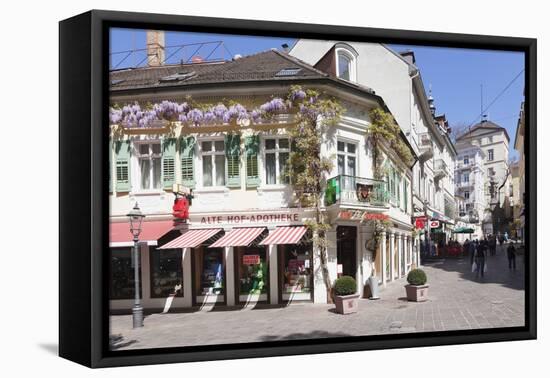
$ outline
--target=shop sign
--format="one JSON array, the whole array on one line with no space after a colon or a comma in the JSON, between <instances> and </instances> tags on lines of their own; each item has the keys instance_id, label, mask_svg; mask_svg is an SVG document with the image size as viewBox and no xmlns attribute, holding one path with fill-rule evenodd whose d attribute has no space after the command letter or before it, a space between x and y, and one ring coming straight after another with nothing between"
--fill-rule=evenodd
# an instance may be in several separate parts
<instances>
[{"instance_id":1,"label":"shop sign","mask_svg":"<svg viewBox=\"0 0 550 378\"><path fill-rule=\"evenodd\" d=\"M385 220L389 220L390 218L387 214L377 213L365 213L363 217L363 219L367 221L372 220L379 220L383 221Z\"/></svg>"},{"instance_id":2,"label":"shop sign","mask_svg":"<svg viewBox=\"0 0 550 378\"><path fill-rule=\"evenodd\" d=\"M206 225L217 224L239 224L262 223L275 223L300 222L299 213L274 214L256 213L258 214L246 215L230 215L212 216L200 217L200 224Z\"/></svg>"},{"instance_id":3,"label":"shop sign","mask_svg":"<svg viewBox=\"0 0 550 378\"><path fill-rule=\"evenodd\" d=\"M356 186L356 193L358 201L363 202L368 202L372 192L373 192L373 185L357 183Z\"/></svg>"},{"instance_id":4,"label":"shop sign","mask_svg":"<svg viewBox=\"0 0 550 378\"><path fill-rule=\"evenodd\" d=\"M243 263L243 265L256 265L260 264L260 256L258 255L245 255L242 257Z\"/></svg>"},{"instance_id":5,"label":"shop sign","mask_svg":"<svg viewBox=\"0 0 550 378\"><path fill-rule=\"evenodd\" d=\"M366 211L358 210L343 210L345 211L340 211L338 214L338 218L344 220L362 220L364 216L365 212Z\"/></svg>"},{"instance_id":6,"label":"shop sign","mask_svg":"<svg viewBox=\"0 0 550 378\"><path fill-rule=\"evenodd\" d=\"M440 222L437 220L431 220L430 223L430 228L439 228L440 226Z\"/></svg>"},{"instance_id":7,"label":"shop sign","mask_svg":"<svg viewBox=\"0 0 550 378\"><path fill-rule=\"evenodd\" d=\"M426 219L422 217L423 218L417 218L415 221L415 228L418 229L424 229L425 227L425 225Z\"/></svg>"}]
</instances>

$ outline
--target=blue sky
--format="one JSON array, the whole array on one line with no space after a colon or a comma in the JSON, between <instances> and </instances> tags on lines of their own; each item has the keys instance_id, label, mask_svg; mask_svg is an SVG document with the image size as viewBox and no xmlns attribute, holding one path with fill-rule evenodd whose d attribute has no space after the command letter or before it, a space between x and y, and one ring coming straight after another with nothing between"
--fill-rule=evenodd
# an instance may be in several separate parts
<instances>
[{"instance_id":1,"label":"blue sky","mask_svg":"<svg viewBox=\"0 0 550 378\"><path fill-rule=\"evenodd\" d=\"M414 50L416 59L416 64L420 69L426 91L431 87L438 113L445 113L451 127L463 127L479 121L481 110L481 84L483 88L483 103L486 108L524 68L524 54L516 52L432 47L405 45L390 45L395 51ZM293 39L195 33L166 32L166 46L210 42L209 44L191 46L176 52L177 48L167 48L167 63L178 63L181 59L186 60L192 55L198 55L212 59L229 59L236 54L247 55L272 48L280 48L283 43L293 46ZM486 112L490 120L506 128L511 139L510 146L511 156L516 156L513 146L521 102L523 101L524 77L522 73ZM145 30L113 29L111 35L111 52L117 52L145 48ZM131 54L121 63L126 54L113 55L111 68L138 65L145 57L145 52ZM216 45L217 41L223 41L223 45ZM168 57L175 51L174 57Z\"/></svg>"}]
</instances>

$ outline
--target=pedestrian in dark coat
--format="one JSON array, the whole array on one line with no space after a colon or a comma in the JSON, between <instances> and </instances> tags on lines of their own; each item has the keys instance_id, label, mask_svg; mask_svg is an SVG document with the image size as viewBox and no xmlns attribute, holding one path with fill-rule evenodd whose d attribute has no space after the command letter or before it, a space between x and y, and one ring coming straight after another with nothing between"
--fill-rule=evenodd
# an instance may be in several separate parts
<instances>
[{"instance_id":1,"label":"pedestrian in dark coat","mask_svg":"<svg viewBox=\"0 0 550 378\"><path fill-rule=\"evenodd\" d=\"M507 249L507 254L509 266L510 271L511 270L513 266L513 270L516 270L516 249L514 245L512 244L510 244Z\"/></svg>"},{"instance_id":2,"label":"pedestrian in dark coat","mask_svg":"<svg viewBox=\"0 0 550 378\"><path fill-rule=\"evenodd\" d=\"M476 262L477 266L476 273L476 278L477 276L478 278L481 273L481 277L485 276L484 275L484 269L487 250L487 244L486 240L484 240L478 244L476 250Z\"/></svg>"}]
</instances>

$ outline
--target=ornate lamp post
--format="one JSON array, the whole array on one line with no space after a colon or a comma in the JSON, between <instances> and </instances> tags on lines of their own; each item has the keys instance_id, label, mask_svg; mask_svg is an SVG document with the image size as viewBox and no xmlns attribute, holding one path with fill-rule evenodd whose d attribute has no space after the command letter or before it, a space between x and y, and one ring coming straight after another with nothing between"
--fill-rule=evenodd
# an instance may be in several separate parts
<instances>
[{"instance_id":1,"label":"ornate lamp post","mask_svg":"<svg viewBox=\"0 0 550 378\"><path fill-rule=\"evenodd\" d=\"M133 328L143 327L143 308L141 305L140 293L139 264L139 249L138 244L142 221L145 216L140 210L136 201L135 207L127 215L130 221L130 231L133 235L134 247L133 255L134 267L135 295L134 305L132 309Z\"/></svg>"}]
</instances>

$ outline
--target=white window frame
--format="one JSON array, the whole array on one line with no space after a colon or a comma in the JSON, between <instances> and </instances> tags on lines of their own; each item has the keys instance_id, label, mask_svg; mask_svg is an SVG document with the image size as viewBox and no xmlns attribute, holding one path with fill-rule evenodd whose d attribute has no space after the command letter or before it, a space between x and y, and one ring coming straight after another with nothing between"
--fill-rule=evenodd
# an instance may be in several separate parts
<instances>
[{"instance_id":1,"label":"white window frame","mask_svg":"<svg viewBox=\"0 0 550 378\"><path fill-rule=\"evenodd\" d=\"M469 156L464 156L463 160L463 164L465 165L469 165Z\"/></svg>"},{"instance_id":2,"label":"white window frame","mask_svg":"<svg viewBox=\"0 0 550 378\"><path fill-rule=\"evenodd\" d=\"M162 182L162 141L159 139L155 139L149 140L146 139L140 140L133 141L133 146L134 152L133 156L136 168L132 169L133 173L132 178L133 183L132 187L137 189L133 192L142 193L155 193L163 191ZM150 160L150 166L149 170L150 178L150 188L141 188L141 166L140 161L145 159ZM153 161L154 157L160 159L160 174L161 174L158 188L153 187L154 182L153 175ZM144 145L149 145L149 151L147 155L142 155L140 148ZM158 145L160 151L157 155L153 153L153 144Z\"/></svg>"},{"instance_id":3,"label":"white window frame","mask_svg":"<svg viewBox=\"0 0 550 378\"><path fill-rule=\"evenodd\" d=\"M335 57L336 65L335 63L336 71L336 76L341 79L353 82L357 82L357 54L350 49L345 47L337 47L335 50ZM339 55L344 55L350 62L349 79L340 78L339 74L340 70L339 63Z\"/></svg>"},{"instance_id":4,"label":"white window frame","mask_svg":"<svg viewBox=\"0 0 550 378\"><path fill-rule=\"evenodd\" d=\"M344 167L347 171L348 163L348 157L352 157L355 158L355 177L358 177L359 167L358 151L359 145L357 141L353 140L338 138L336 145L336 168L338 171L338 156L343 154L344 158ZM355 153L350 153L348 150L348 144L354 145L355 149ZM344 143L344 151L338 151L338 143ZM349 176L349 171L342 174ZM337 172L338 175L341 175L341 172Z\"/></svg>"},{"instance_id":5,"label":"white window frame","mask_svg":"<svg viewBox=\"0 0 550 378\"><path fill-rule=\"evenodd\" d=\"M200 138L198 141L198 147L200 163L200 181L196 183L198 187L199 183L201 188L225 188L228 180L227 163L225 140L223 136L217 137ZM224 169L225 173L224 178L224 185L217 185L215 181L216 181L216 166L214 156L222 155L224 158ZM203 176L204 168L204 157L209 157L212 161L212 186L205 186L204 183L204 174ZM215 143L220 141L224 142L224 147L223 151L215 151ZM203 149L203 142L211 142L212 144L211 150L205 152Z\"/></svg>"},{"instance_id":6,"label":"white window frame","mask_svg":"<svg viewBox=\"0 0 550 378\"><path fill-rule=\"evenodd\" d=\"M494 161L494 149L488 149L487 154L487 161Z\"/></svg>"},{"instance_id":7,"label":"white window frame","mask_svg":"<svg viewBox=\"0 0 550 378\"><path fill-rule=\"evenodd\" d=\"M263 175L262 182L265 186L272 187L289 185L281 181L280 163L279 153L288 153L290 157L291 147L291 138L287 135L266 135L261 138L261 144L263 164L260 168ZM273 152L275 155L275 173L276 171L275 183L269 184L267 182L267 154L272 154ZM284 139L288 140L288 148L279 148L279 140ZM275 149L267 149L266 144L267 140L275 140Z\"/></svg>"},{"instance_id":8,"label":"white window frame","mask_svg":"<svg viewBox=\"0 0 550 378\"><path fill-rule=\"evenodd\" d=\"M468 191L464 191L464 198L467 200L471 199L470 198L470 192Z\"/></svg>"}]
</instances>

